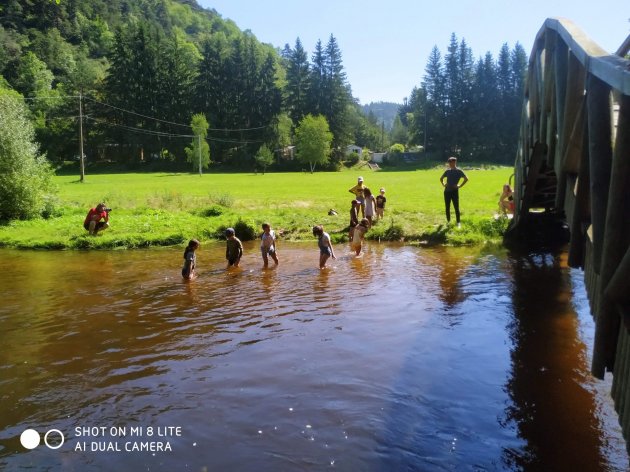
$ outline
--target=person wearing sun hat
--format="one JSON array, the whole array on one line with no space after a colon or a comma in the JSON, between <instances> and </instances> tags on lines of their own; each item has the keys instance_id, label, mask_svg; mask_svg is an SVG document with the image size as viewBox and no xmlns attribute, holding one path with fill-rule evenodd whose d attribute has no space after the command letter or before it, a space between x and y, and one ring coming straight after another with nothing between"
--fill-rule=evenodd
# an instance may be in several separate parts
<instances>
[{"instance_id":1,"label":"person wearing sun hat","mask_svg":"<svg viewBox=\"0 0 630 472\"><path fill-rule=\"evenodd\" d=\"M359 176L357 180L357 184L348 191L355 195L355 199L359 202L362 216L363 218L365 215L365 201L363 191L364 193L364 181L362 176Z\"/></svg>"}]
</instances>

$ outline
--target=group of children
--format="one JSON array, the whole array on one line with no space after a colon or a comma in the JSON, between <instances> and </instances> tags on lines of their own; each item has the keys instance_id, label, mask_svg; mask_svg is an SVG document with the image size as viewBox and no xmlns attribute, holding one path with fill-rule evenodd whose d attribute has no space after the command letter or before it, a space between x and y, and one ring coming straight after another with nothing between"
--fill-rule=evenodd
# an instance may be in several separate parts
<instances>
[{"instance_id":1,"label":"group of children","mask_svg":"<svg viewBox=\"0 0 630 472\"><path fill-rule=\"evenodd\" d=\"M378 219L383 218L386 201L385 189L381 187L379 196L374 197L369 188L365 187L363 177L358 177L357 185L348 190L355 195L355 199L351 202L349 234L352 249L358 257L361 253L363 240L367 231L372 225L374 216ZM269 256L277 266L279 262L276 250L276 235L268 223L263 223L260 248L265 269L268 267ZM324 269L329 258L336 259L330 236L324 229L322 225L317 225L312 228L313 235L318 238L318 246L320 250L319 267ZM238 267L243 253L243 246L240 240L236 236L233 227L225 230L226 242L226 257L228 267ZM183 278L189 280L195 278L196 257L195 252L200 246L199 240L193 239L189 243L184 252L184 265L182 269ZM358 220L359 212L361 212L362 219Z\"/></svg>"},{"instance_id":2,"label":"group of children","mask_svg":"<svg viewBox=\"0 0 630 472\"><path fill-rule=\"evenodd\" d=\"M238 267L243 253L243 246L241 240L235 235L235 231L232 227L225 230L226 242L226 258L228 267ZM276 241L276 235L268 223L262 223L263 232L261 238L261 245L260 247L265 269L268 265L268 260L270 256L277 266L279 262L275 249ZM190 280L196 277L195 269L196 263L196 256L195 252L200 246L199 240L194 239L189 241L188 245L185 249L184 254L184 265L182 269L182 278Z\"/></svg>"}]
</instances>

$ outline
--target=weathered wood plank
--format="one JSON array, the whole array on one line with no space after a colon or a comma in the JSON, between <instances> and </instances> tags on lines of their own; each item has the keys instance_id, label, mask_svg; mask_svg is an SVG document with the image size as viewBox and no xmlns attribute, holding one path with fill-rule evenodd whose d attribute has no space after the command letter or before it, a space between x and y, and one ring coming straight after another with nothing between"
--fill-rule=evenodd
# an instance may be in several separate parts
<instances>
[{"instance_id":1,"label":"weathered wood plank","mask_svg":"<svg viewBox=\"0 0 630 472\"><path fill-rule=\"evenodd\" d=\"M628 195L630 188L630 96L621 96L617 126L617 130L611 172L608 208L605 224L606 229L603 244L601 279L605 296L603 300L619 300L628 296L628 289L630 285L630 270L621 264L630 246L630 207ZM615 283L611 284L613 278L616 278ZM622 281L625 276L625 287Z\"/></svg>"},{"instance_id":2,"label":"weathered wood plank","mask_svg":"<svg viewBox=\"0 0 630 472\"><path fill-rule=\"evenodd\" d=\"M591 75L587 79L587 110L589 153L589 169L591 192L591 217L593 228L594 260L595 271L599 274L600 270L603 245L612 161L612 147L610 87L599 79Z\"/></svg>"}]
</instances>

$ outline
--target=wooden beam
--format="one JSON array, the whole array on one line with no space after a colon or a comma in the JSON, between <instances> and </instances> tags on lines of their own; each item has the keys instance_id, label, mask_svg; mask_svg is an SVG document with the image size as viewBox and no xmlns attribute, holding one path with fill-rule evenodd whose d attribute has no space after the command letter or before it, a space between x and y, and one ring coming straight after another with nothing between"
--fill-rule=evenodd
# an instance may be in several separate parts
<instances>
[{"instance_id":1,"label":"wooden beam","mask_svg":"<svg viewBox=\"0 0 630 472\"><path fill-rule=\"evenodd\" d=\"M630 96L620 96L620 103L614 152L612 165L608 209L606 220L606 229L604 241L604 251L602 257L601 281L604 286L604 300L615 301L630 300L630 208L628 194L630 187Z\"/></svg>"},{"instance_id":2,"label":"wooden beam","mask_svg":"<svg viewBox=\"0 0 630 472\"><path fill-rule=\"evenodd\" d=\"M630 302L630 292L628 289L630 282L630 247L621 260L614 273L611 277L604 291L604 296L612 302L617 303L626 303Z\"/></svg>"},{"instance_id":3,"label":"wooden beam","mask_svg":"<svg viewBox=\"0 0 630 472\"><path fill-rule=\"evenodd\" d=\"M610 86L590 74L587 79L587 110L589 153L589 168L591 191L591 214L593 229L594 265L596 273L600 273L609 190L612 160L611 101Z\"/></svg>"},{"instance_id":4,"label":"wooden beam","mask_svg":"<svg viewBox=\"0 0 630 472\"><path fill-rule=\"evenodd\" d=\"M595 301L596 325L593 354L592 373L597 377L602 378L606 370L614 370L616 343L618 338L619 318L610 303L602 295L603 289L607 284L609 277L602 281L602 275L609 272L603 263L605 246L607 215L612 165L612 135L611 90L609 85L590 74L587 79L587 98L590 169L591 211L593 238L593 269L599 277L595 293Z\"/></svg>"},{"instance_id":5,"label":"wooden beam","mask_svg":"<svg viewBox=\"0 0 630 472\"><path fill-rule=\"evenodd\" d=\"M587 119L582 119L582 128L579 134L581 143L580 145L581 153L579 170L574 189L575 201L573 217L570 223L570 230L571 236L569 246L568 264L572 267L584 268L585 258L586 231L589 226L591 221L590 202L590 189L588 139ZM586 96L582 100L586 102Z\"/></svg>"},{"instance_id":6,"label":"wooden beam","mask_svg":"<svg viewBox=\"0 0 630 472\"><path fill-rule=\"evenodd\" d=\"M579 171L582 141L581 134L583 130L582 125L582 121L585 115L585 103L584 96L586 74L586 70L572 53L568 60L568 71L564 115L564 123L563 127L560 131L561 135L562 148L561 152L563 153L562 162L564 171L577 174Z\"/></svg>"}]
</instances>

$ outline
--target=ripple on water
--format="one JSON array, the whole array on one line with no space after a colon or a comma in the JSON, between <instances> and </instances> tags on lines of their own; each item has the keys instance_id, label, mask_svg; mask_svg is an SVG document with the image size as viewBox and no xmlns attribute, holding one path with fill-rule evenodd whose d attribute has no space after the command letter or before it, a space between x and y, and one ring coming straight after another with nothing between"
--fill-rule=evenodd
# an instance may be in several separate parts
<instances>
[{"instance_id":1,"label":"ripple on water","mask_svg":"<svg viewBox=\"0 0 630 472\"><path fill-rule=\"evenodd\" d=\"M544 450L545 431L567 422L587 438L562 450L568 455L589 454L590 464L608 461L596 444L608 442L611 434L597 423L575 416L569 419L555 413L538 417L528 406L542 404L538 394L553 401L555 389L547 390L546 378L564 371L563 383L579 384L588 378L586 363L564 359L543 372L530 355L563 339L561 347L584 353L579 335L569 323L557 323L542 347L530 345L535 314L521 284L528 273L553 272L553 259L536 256L525 262L477 249L422 249L381 245L368 240L363 257L354 259L345 244L336 248L339 258L325 271L318 270L316 245L282 245L279 268L263 271L256 245L247 242L242 270L224 271L224 245L204 247L198 256L200 276L188 284L179 277L181 250L104 253L98 270L84 264L82 254L62 253L66 278L45 272L30 273L39 263L12 266L3 271L30 282L21 285L5 279L11 313L0 307L5 342L0 370L0 433L5 436L19 425L34 423L70 429L78 424L183 425L186 437L172 455L158 457L166 471L181 468L182 458L191 469L242 470L254 464L262 470L301 470L334 467L343 470L454 470L466 464L479 469L517 469L525 450ZM70 456L68 468L139 470L148 465L142 456ZM589 389L563 389L562 404L571 404L578 395L594 416L596 391ZM547 316L570 308L570 294L554 297ZM9 465L23 465L27 455L0 452ZM562 277L545 279L563 293Z\"/></svg>"}]
</instances>

